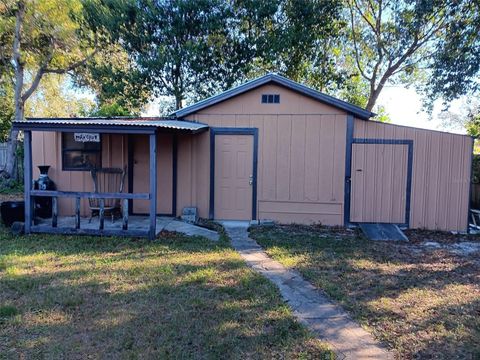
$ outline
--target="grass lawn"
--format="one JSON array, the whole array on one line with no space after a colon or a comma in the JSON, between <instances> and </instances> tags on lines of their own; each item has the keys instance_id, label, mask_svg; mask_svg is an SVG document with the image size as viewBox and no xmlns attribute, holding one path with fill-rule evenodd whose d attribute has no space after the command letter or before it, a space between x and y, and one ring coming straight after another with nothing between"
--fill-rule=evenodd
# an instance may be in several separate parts
<instances>
[{"instance_id":1,"label":"grass lawn","mask_svg":"<svg viewBox=\"0 0 480 360\"><path fill-rule=\"evenodd\" d=\"M441 233L417 232L409 234L416 239L409 243L374 242L366 240L354 231L324 228L317 226L276 226L272 227L256 227L251 229L250 236L258 241L266 250L268 254L288 267L296 268L310 281L344 306L355 318L378 338L394 350L398 358L480 359L480 259L478 253L467 256L459 256L443 249L427 249L420 245L421 239L452 242L452 238ZM468 241L480 241L471 236Z\"/></svg>"},{"instance_id":2,"label":"grass lawn","mask_svg":"<svg viewBox=\"0 0 480 360\"><path fill-rule=\"evenodd\" d=\"M82 359L87 358L194 358L198 359L219 358L319 358L328 354L326 345L312 338L305 328L295 321L287 305L282 302L278 291L272 284L249 269L225 239L216 244L203 239L165 233L155 242L136 239L52 236L28 236L14 237L0 229L0 359L43 358L47 359L64 358Z\"/></svg>"}]
</instances>

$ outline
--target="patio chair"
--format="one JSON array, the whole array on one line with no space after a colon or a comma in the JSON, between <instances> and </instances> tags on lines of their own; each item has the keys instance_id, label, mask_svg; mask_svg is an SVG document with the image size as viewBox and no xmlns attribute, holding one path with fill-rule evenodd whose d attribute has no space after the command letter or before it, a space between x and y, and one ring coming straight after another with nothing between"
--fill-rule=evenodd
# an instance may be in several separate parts
<instances>
[{"instance_id":1,"label":"patio chair","mask_svg":"<svg viewBox=\"0 0 480 360\"><path fill-rule=\"evenodd\" d=\"M91 174L93 182L94 192L97 193L110 193L123 192L124 182L126 172L126 168L123 169L119 168L100 168L98 169L92 169ZM111 215L112 223L114 222L115 214L121 214L121 203L120 199L104 199L104 213ZM94 198L89 198L89 205L91 212L91 216L88 223L90 223L94 216L99 216L100 208L100 199Z\"/></svg>"}]
</instances>

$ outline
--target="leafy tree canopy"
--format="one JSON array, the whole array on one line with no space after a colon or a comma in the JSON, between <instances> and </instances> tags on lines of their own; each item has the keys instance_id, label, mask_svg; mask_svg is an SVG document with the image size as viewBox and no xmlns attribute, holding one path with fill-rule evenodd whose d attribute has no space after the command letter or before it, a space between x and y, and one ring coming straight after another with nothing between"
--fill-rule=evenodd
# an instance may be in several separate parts
<instances>
[{"instance_id":1,"label":"leafy tree canopy","mask_svg":"<svg viewBox=\"0 0 480 360\"><path fill-rule=\"evenodd\" d=\"M122 109L121 113L138 114L151 97L152 92L144 76L138 69L129 57L125 50L118 45L113 43L98 51L97 54L88 61L85 67L78 69L75 74L75 82L78 86L93 90L97 96L96 99L98 108L112 108Z\"/></svg>"},{"instance_id":2,"label":"leafy tree canopy","mask_svg":"<svg viewBox=\"0 0 480 360\"><path fill-rule=\"evenodd\" d=\"M466 94L478 94L480 87L480 1L476 0L463 0L453 2L457 12L454 22L449 22L446 26L444 41L438 42L432 53L434 61L431 71L431 76L424 90L428 100L426 104L431 109L434 100L441 98L447 103Z\"/></svg>"},{"instance_id":3,"label":"leafy tree canopy","mask_svg":"<svg viewBox=\"0 0 480 360\"><path fill-rule=\"evenodd\" d=\"M0 3L0 57L2 77L6 74L14 84L14 118L18 120L24 120L25 104L38 88L42 79L49 74L66 74L85 64L89 57L93 55L98 42L98 38L95 32L84 26L83 7L79 0L5 0ZM12 129L9 138L6 165L0 176L8 178L13 176L15 167L15 156L18 140L18 131Z\"/></svg>"},{"instance_id":4,"label":"leafy tree canopy","mask_svg":"<svg viewBox=\"0 0 480 360\"><path fill-rule=\"evenodd\" d=\"M326 87L336 76L329 45L340 29L336 20L341 9L340 0L317 1L299 0L281 0L265 1L241 0L232 2L219 0L127 0L123 1L103 0L100 5L92 1L91 19L95 19L97 26L105 28L114 38L120 42L136 65L135 70L138 81L155 89L155 95L169 95L175 98L175 107L180 108L184 100L193 101L230 87L257 72L276 71L297 80L313 82L318 87Z\"/></svg>"},{"instance_id":5,"label":"leafy tree canopy","mask_svg":"<svg viewBox=\"0 0 480 360\"><path fill-rule=\"evenodd\" d=\"M80 96L68 75L64 75L51 74L43 79L35 93L28 99L25 105L25 117L67 117L84 116L92 111L95 106L94 100L86 96Z\"/></svg>"},{"instance_id":6,"label":"leafy tree canopy","mask_svg":"<svg viewBox=\"0 0 480 360\"><path fill-rule=\"evenodd\" d=\"M353 59L354 68L358 74L368 86L368 100L365 108L372 110L382 90L387 83L401 83L405 85L414 85L420 88L429 88L431 84L440 84L436 78L438 72L446 66L445 58L441 56L441 52L446 53L452 44L451 32L461 24L465 24L465 16L471 16L472 11L470 1L428 0L348 0L349 36L349 41L345 43L345 51L346 63L352 62L349 58ZM455 77L455 70L447 65L446 75Z\"/></svg>"}]
</instances>

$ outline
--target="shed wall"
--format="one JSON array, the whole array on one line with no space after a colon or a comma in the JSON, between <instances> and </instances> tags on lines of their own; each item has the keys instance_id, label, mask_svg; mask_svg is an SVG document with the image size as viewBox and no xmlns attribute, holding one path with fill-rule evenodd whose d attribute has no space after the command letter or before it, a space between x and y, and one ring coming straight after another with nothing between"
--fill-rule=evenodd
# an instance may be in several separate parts
<instances>
[{"instance_id":1,"label":"shed wall","mask_svg":"<svg viewBox=\"0 0 480 360\"><path fill-rule=\"evenodd\" d=\"M414 128L363 120L355 119L354 138L413 140L413 166L410 223L410 228L423 228L435 230L444 230L463 231L467 229L467 223L469 204L470 174L472 146L472 137Z\"/></svg>"},{"instance_id":2,"label":"shed wall","mask_svg":"<svg viewBox=\"0 0 480 360\"><path fill-rule=\"evenodd\" d=\"M205 123L213 127L253 127L258 128L259 137L257 195L257 219L271 219L285 223L308 223L319 222L331 225L341 225L343 221L343 199L345 160L346 124L346 115L343 111L319 102L277 85L266 85L191 115L188 119ZM193 204L197 206L201 217L208 217L209 201L210 162L209 133L197 135L191 141L179 140L178 197L178 211ZM262 93L271 93L280 94L281 104L261 104Z\"/></svg>"}]
</instances>

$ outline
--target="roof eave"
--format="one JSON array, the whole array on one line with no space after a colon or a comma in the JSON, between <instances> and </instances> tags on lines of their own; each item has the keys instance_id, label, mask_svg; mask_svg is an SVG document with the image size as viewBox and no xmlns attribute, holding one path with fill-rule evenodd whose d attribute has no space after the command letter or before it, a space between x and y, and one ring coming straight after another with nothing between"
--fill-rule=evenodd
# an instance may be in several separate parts
<instances>
[{"instance_id":1,"label":"roof eave","mask_svg":"<svg viewBox=\"0 0 480 360\"><path fill-rule=\"evenodd\" d=\"M155 127L144 126L138 127L132 126L110 125L78 124L63 124L41 123L36 123L32 121L16 121L12 123L12 127L17 130L30 131L48 131L61 132L84 131L89 131L103 133L115 133L150 134L156 131Z\"/></svg>"}]
</instances>

